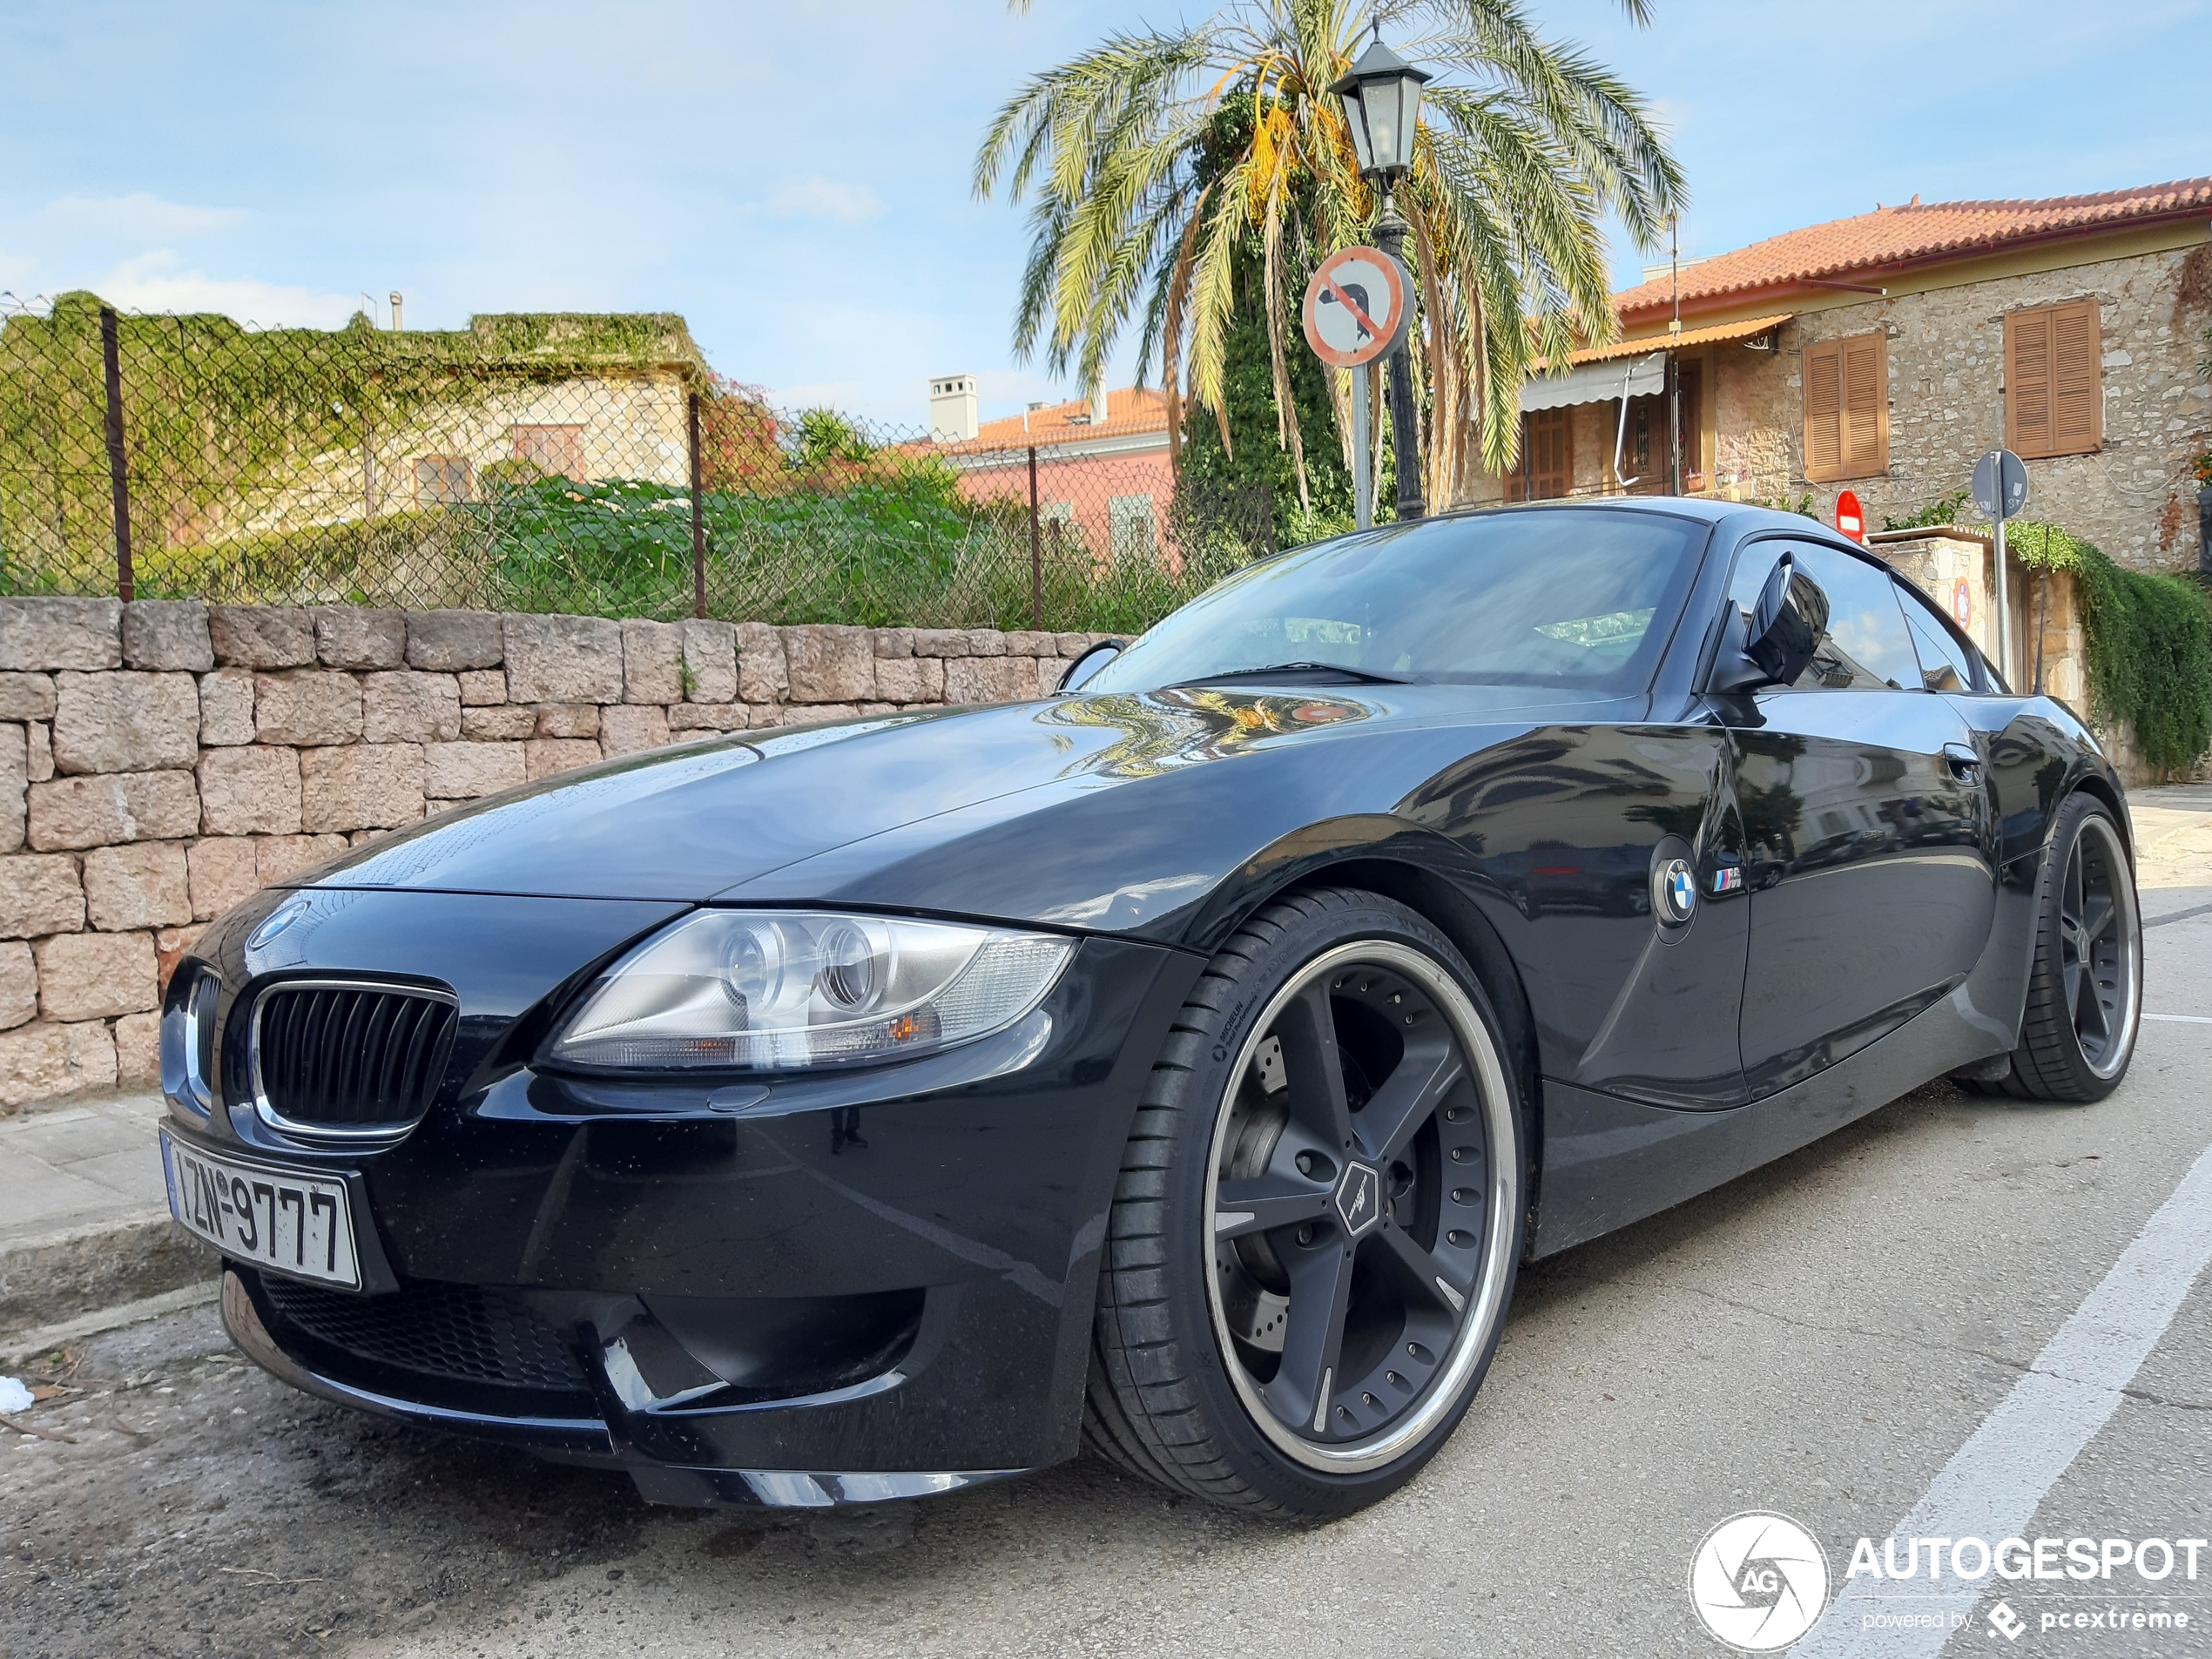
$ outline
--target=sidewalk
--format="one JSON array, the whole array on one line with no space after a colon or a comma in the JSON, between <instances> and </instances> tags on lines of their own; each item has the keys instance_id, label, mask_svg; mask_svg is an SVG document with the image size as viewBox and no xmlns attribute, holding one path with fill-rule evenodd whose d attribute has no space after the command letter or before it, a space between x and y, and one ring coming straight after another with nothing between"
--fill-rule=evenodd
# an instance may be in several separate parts
<instances>
[{"instance_id":1,"label":"sidewalk","mask_svg":"<svg viewBox=\"0 0 2212 1659\"><path fill-rule=\"evenodd\" d=\"M2147 920L2212 900L2212 784L2188 784L2156 786L2130 792L2128 803L2137 843L2138 881Z\"/></svg>"},{"instance_id":2,"label":"sidewalk","mask_svg":"<svg viewBox=\"0 0 2212 1659\"><path fill-rule=\"evenodd\" d=\"M148 1297L212 1278L214 1255L182 1233L169 1218L155 1127L165 1109L158 1093L58 1106L0 1122L0 1334L67 1319L85 1312Z\"/></svg>"}]
</instances>

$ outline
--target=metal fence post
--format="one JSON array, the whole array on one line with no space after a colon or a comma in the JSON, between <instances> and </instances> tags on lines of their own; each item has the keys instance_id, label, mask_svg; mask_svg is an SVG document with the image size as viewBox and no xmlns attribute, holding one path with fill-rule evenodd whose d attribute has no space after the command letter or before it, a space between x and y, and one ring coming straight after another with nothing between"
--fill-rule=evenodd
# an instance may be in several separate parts
<instances>
[{"instance_id":1,"label":"metal fence post","mask_svg":"<svg viewBox=\"0 0 2212 1659\"><path fill-rule=\"evenodd\" d=\"M105 383L105 434L111 485L118 597L126 603L135 599L135 583L130 520L126 448L125 442L119 369L118 321L113 308L103 307L100 312Z\"/></svg>"},{"instance_id":2,"label":"metal fence post","mask_svg":"<svg viewBox=\"0 0 2212 1659\"><path fill-rule=\"evenodd\" d=\"M705 551L706 548L702 494L703 471L700 424L700 398L695 391L688 396L688 420L691 531L695 617L706 617Z\"/></svg>"},{"instance_id":3,"label":"metal fence post","mask_svg":"<svg viewBox=\"0 0 2212 1659\"><path fill-rule=\"evenodd\" d=\"M1042 559L1040 531L1039 496L1036 448L1033 444L1027 451L1029 504L1029 530L1031 556L1033 629L1042 631L1043 617L1042 590Z\"/></svg>"}]
</instances>

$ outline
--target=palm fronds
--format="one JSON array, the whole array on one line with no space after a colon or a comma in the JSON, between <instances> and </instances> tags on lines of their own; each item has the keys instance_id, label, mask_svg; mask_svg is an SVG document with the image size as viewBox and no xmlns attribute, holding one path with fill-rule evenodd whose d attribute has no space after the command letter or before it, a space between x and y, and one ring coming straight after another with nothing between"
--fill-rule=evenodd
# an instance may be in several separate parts
<instances>
[{"instance_id":1,"label":"palm fronds","mask_svg":"<svg viewBox=\"0 0 2212 1659\"><path fill-rule=\"evenodd\" d=\"M1025 84L991 121L975 159L975 193L1029 202L1031 246L1016 300L1014 346L1095 391L1123 330L1136 321L1143 363L1157 359L1178 455L1182 389L1212 410L1229 444L1222 378L1239 258L1258 259L1279 429L1305 502L1305 440L1290 391L1288 318L1305 274L1325 252L1369 235L1380 204L1359 175L1332 84L1348 66L1371 24L1413 32L1401 50L1444 72L1429 88L1413 170L1398 192L1410 222L1424 327L1415 370L1430 399L1429 498L1457 494L1470 460L1501 471L1518 455L1518 388L1536 363L1614 334L1601 219L1611 212L1639 246L1653 246L1686 195L1681 172L1641 96L1585 53L1544 40L1521 0L1231 0L1204 24L1172 31L1122 32ZM1347 388L1332 388L1340 429L1348 419ZM1647 0L1621 0L1634 21L1649 22Z\"/></svg>"}]
</instances>

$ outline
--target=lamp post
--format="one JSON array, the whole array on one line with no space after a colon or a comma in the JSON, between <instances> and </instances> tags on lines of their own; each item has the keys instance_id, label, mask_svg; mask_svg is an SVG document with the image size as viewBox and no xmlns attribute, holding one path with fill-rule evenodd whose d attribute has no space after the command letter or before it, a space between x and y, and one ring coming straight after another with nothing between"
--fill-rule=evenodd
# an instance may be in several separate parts
<instances>
[{"instance_id":1,"label":"lamp post","mask_svg":"<svg viewBox=\"0 0 2212 1659\"><path fill-rule=\"evenodd\" d=\"M1329 89L1341 98L1360 172L1381 192L1382 210L1375 228L1379 249L1403 264L1403 247L1410 226L1389 200L1392 186L1411 167L1421 88L1433 76L1409 64L1379 40L1379 32L1346 75ZM1423 517L1426 510L1420 475L1420 455L1408 343L1402 339L1387 357L1386 392L1391 413L1398 487L1397 517L1402 521Z\"/></svg>"}]
</instances>

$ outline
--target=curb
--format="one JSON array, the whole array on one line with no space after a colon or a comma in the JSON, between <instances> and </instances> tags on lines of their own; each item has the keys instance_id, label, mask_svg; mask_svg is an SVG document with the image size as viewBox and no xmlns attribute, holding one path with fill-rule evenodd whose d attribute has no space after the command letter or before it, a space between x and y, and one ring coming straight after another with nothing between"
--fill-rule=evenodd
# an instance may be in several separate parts
<instances>
[{"instance_id":1,"label":"curb","mask_svg":"<svg viewBox=\"0 0 2212 1659\"><path fill-rule=\"evenodd\" d=\"M178 1226L164 1210L79 1225L19 1239L0 1247L0 1332L15 1332L69 1320L94 1311L137 1301L212 1280L218 1271L219 1253Z\"/></svg>"},{"instance_id":2,"label":"curb","mask_svg":"<svg viewBox=\"0 0 2212 1659\"><path fill-rule=\"evenodd\" d=\"M4 1369L93 1337L192 1308L212 1305L219 1297L219 1283L212 1279L199 1281L179 1290L81 1315L68 1320L0 1338L0 1369Z\"/></svg>"}]
</instances>

